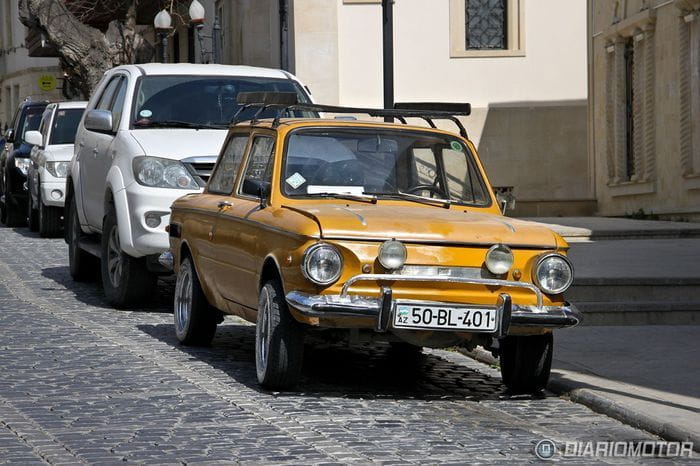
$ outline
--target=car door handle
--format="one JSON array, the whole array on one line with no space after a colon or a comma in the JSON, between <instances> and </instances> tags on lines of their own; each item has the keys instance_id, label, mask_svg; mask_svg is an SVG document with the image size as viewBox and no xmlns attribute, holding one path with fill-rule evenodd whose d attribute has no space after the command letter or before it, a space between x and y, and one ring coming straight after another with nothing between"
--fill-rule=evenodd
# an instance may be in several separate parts
<instances>
[{"instance_id":1,"label":"car door handle","mask_svg":"<svg viewBox=\"0 0 700 466\"><path fill-rule=\"evenodd\" d=\"M92 153L93 151L93 156L97 157L96 156L98 155L98 151L99 152L97 147L94 147Z\"/></svg>"},{"instance_id":2,"label":"car door handle","mask_svg":"<svg viewBox=\"0 0 700 466\"><path fill-rule=\"evenodd\" d=\"M222 209L234 206L233 205L230 201L221 201L217 203L218 208L221 209Z\"/></svg>"}]
</instances>

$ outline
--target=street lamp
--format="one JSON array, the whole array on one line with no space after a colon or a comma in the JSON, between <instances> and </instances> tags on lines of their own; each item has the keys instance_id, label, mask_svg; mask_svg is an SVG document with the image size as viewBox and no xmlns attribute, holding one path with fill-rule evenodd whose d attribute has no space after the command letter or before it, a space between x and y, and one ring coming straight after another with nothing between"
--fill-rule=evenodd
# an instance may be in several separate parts
<instances>
[{"instance_id":1,"label":"street lamp","mask_svg":"<svg viewBox=\"0 0 700 466\"><path fill-rule=\"evenodd\" d=\"M205 10L202 4L197 0L192 0L189 9L190 23L195 29L200 46L201 62L204 63L206 54L209 53L204 46L204 39L211 39L212 45L212 50L211 54L213 63L219 63L220 59L219 55L220 49L219 41L221 28L218 21L218 17L215 16L215 20L212 28L212 32L211 36L203 34L203 30L205 21Z\"/></svg>"},{"instance_id":2,"label":"street lamp","mask_svg":"<svg viewBox=\"0 0 700 466\"><path fill-rule=\"evenodd\" d=\"M160 40L161 48L161 61L165 64L168 60L167 54L168 40L168 36L172 28L172 22L171 17L167 10L163 9L154 17L154 26L157 34Z\"/></svg>"}]
</instances>

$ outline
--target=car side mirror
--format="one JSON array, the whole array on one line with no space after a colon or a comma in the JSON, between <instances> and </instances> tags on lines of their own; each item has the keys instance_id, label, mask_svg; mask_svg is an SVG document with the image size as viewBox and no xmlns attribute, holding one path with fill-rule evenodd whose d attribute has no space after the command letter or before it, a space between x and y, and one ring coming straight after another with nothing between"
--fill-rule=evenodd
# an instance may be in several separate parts
<instances>
[{"instance_id":1,"label":"car side mirror","mask_svg":"<svg viewBox=\"0 0 700 466\"><path fill-rule=\"evenodd\" d=\"M264 208L266 202L270 195L271 189L271 183L263 181L244 179L242 189L242 193L248 195L260 198L261 208Z\"/></svg>"},{"instance_id":2,"label":"car side mirror","mask_svg":"<svg viewBox=\"0 0 700 466\"><path fill-rule=\"evenodd\" d=\"M7 130L5 136L6 142L10 143L14 142L14 129L11 128Z\"/></svg>"},{"instance_id":3,"label":"car side mirror","mask_svg":"<svg viewBox=\"0 0 700 466\"><path fill-rule=\"evenodd\" d=\"M98 132L107 132L111 133L113 129L112 112L108 110L90 110L85 117L84 125L87 130Z\"/></svg>"},{"instance_id":4,"label":"car side mirror","mask_svg":"<svg viewBox=\"0 0 700 466\"><path fill-rule=\"evenodd\" d=\"M43 145L43 138L42 134L38 131L34 130L26 131L24 138L25 142L31 145L42 147Z\"/></svg>"},{"instance_id":5,"label":"car side mirror","mask_svg":"<svg viewBox=\"0 0 700 466\"><path fill-rule=\"evenodd\" d=\"M496 196L501 212L505 215L507 211L515 209L515 197L513 193L513 186L508 186L506 187L494 187L494 192Z\"/></svg>"}]
</instances>

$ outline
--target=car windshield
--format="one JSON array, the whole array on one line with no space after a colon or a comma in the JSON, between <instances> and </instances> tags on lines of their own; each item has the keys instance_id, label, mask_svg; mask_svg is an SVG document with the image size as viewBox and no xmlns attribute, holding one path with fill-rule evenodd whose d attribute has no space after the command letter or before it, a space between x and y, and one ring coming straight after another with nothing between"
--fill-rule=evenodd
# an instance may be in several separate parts
<instances>
[{"instance_id":1,"label":"car windshield","mask_svg":"<svg viewBox=\"0 0 700 466\"><path fill-rule=\"evenodd\" d=\"M49 144L73 144L75 139L77 128L83 113L83 109L59 109L56 113L52 123L51 134Z\"/></svg>"},{"instance_id":2,"label":"car windshield","mask_svg":"<svg viewBox=\"0 0 700 466\"><path fill-rule=\"evenodd\" d=\"M293 132L288 139L282 182L285 195L292 197L334 196L340 197L357 196L372 196L376 198L399 198L418 201L435 200L448 204L453 203L483 206L490 205L485 183L468 148L457 138L437 133L402 130L383 130L358 128L341 130L317 129L303 129Z\"/></svg>"},{"instance_id":3,"label":"car windshield","mask_svg":"<svg viewBox=\"0 0 700 466\"><path fill-rule=\"evenodd\" d=\"M37 130L39 128L42 117L43 112L46 107L38 106L34 106L26 108L24 118L21 124L21 129L18 142L20 144L24 144L24 136L27 131Z\"/></svg>"},{"instance_id":4,"label":"car windshield","mask_svg":"<svg viewBox=\"0 0 700 466\"><path fill-rule=\"evenodd\" d=\"M230 77L222 76L210 77L188 76L146 76L140 79L136 92L136 98L132 120L135 128L160 127L195 127L228 126L240 107L237 101L238 94L242 92L293 92L297 94L299 103L308 103L309 99L301 86L295 80L254 77ZM250 109L240 115L241 119L250 119L255 115L256 109ZM273 109L269 109L259 115L260 118L275 117L277 112ZM310 116L305 112L294 112L294 116Z\"/></svg>"}]
</instances>

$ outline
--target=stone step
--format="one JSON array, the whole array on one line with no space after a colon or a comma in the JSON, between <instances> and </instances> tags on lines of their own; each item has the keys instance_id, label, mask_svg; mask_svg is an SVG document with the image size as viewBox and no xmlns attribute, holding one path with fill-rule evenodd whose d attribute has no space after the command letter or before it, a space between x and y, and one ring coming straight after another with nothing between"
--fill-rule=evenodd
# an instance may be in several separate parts
<instances>
[{"instance_id":1,"label":"stone step","mask_svg":"<svg viewBox=\"0 0 700 466\"><path fill-rule=\"evenodd\" d=\"M583 312L583 320L582 325L589 326L614 325L696 325L700 324L700 301L696 301L680 302L659 301L639 302L630 301L626 302L575 302L576 306Z\"/></svg>"},{"instance_id":2,"label":"stone step","mask_svg":"<svg viewBox=\"0 0 700 466\"><path fill-rule=\"evenodd\" d=\"M623 302L685 302L700 299L700 279L695 278L691 279L680 278L676 279L670 278L636 279L630 278L628 279L581 279L576 281L566 295L569 300L576 303L585 302L608 302L612 303Z\"/></svg>"}]
</instances>

